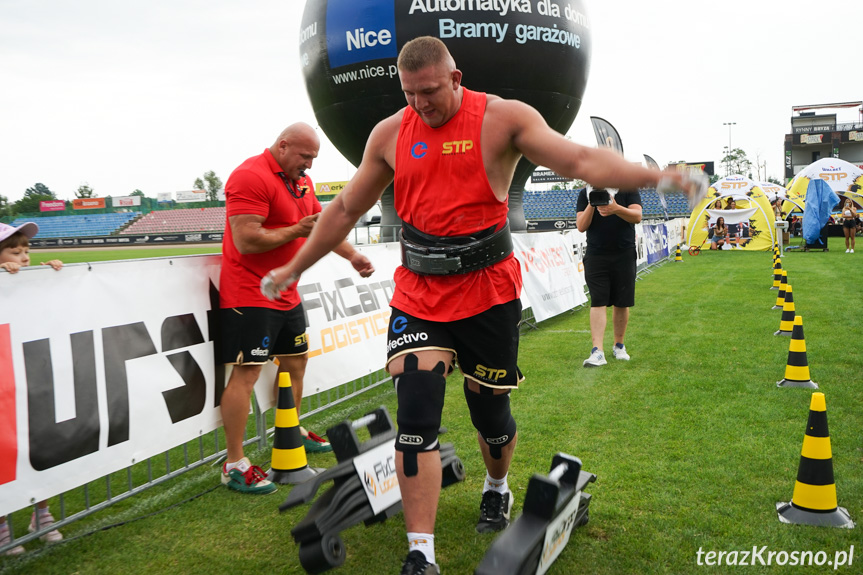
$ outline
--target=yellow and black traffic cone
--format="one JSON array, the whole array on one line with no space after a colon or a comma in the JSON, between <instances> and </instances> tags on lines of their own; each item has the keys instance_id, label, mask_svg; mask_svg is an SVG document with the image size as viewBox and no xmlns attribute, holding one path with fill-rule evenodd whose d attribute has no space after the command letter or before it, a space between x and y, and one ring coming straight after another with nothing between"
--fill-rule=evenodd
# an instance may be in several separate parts
<instances>
[{"instance_id":1,"label":"yellow and black traffic cone","mask_svg":"<svg viewBox=\"0 0 863 575\"><path fill-rule=\"evenodd\" d=\"M785 299L787 283L787 272L783 269L781 273L782 275L780 285L779 292L777 296L776 302L772 309L776 309L780 310L783 309Z\"/></svg>"},{"instance_id":2,"label":"yellow and black traffic cone","mask_svg":"<svg viewBox=\"0 0 863 575\"><path fill-rule=\"evenodd\" d=\"M811 397L809 417L803 443L797 476L791 502L780 502L776 504L779 520L784 523L853 528L855 524L845 508L838 507L836 489L833 472L832 454L827 421L825 395L820 392L814 392Z\"/></svg>"},{"instance_id":3,"label":"yellow and black traffic cone","mask_svg":"<svg viewBox=\"0 0 863 575\"><path fill-rule=\"evenodd\" d=\"M679 243L676 248L675 257L675 262L682 262L681 249Z\"/></svg>"},{"instance_id":4,"label":"yellow and black traffic cone","mask_svg":"<svg viewBox=\"0 0 863 575\"><path fill-rule=\"evenodd\" d=\"M797 315L794 320L784 380L777 382L777 387L799 387L813 389L818 389L818 384L811 380L806 351L805 339L804 338L802 317Z\"/></svg>"},{"instance_id":5,"label":"yellow and black traffic cone","mask_svg":"<svg viewBox=\"0 0 863 575\"><path fill-rule=\"evenodd\" d=\"M277 402L275 416L275 426L271 462L272 467L267 476L270 481L281 484L299 484L318 474L318 469L309 467L301 435L298 415L293 395L290 374L282 371L279 375L279 382Z\"/></svg>"},{"instance_id":6,"label":"yellow and black traffic cone","mask_svg":"<svg viewBox=\"0 0 863 575\"><path fill-rule=\"evenodd\" d=\"M781 258L776 258L774 262L773 272L773 283L770 289L773 290L777 290L780 288L781 280L781 270L782 272Z\"/></svg>"},{"instance_id":7,"label":"yellow and black traffic cone","mask_svg":"<svg viewBox=\"0 0 863 575\"><path fill-rule=\"evenodd\" d=\"M793 299L793 292L791 284L787 284L785 294L782 314L780 324L780 328L773 334L777 336L780 335L791 336L793 329L795 313L795 307Z\"/></svg>"}]
</instances>

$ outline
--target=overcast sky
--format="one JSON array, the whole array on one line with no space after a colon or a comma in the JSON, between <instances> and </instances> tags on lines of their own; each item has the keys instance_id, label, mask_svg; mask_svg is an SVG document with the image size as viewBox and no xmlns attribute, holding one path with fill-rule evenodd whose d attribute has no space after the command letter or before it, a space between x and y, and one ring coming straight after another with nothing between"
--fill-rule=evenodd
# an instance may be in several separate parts
<instances>
[{"instance_id":1,"label":"overcast sky","mask_svg":"<svg viewBox=\"0 0 863 575\"><path fill-rule=\"evenodd\" d=\"M241 161L269 146L284 126L300 120L316 125L300 70L297 45L303 0L79 0L0 0L0 193L13 201L39 181L65 199L72 199L79 185L88 183L99 197L126 195L138 188L151 198L158 193L192 189L194 180L210 169L224 180ZM588 116L597 115L609 120L620 132L628 160L639 161L646 152L662 164L678 160L719 162L723 147L730 143L766 163L766 174L782 179L783 135L789 131L792 105L863 100L863 66L860 61L859 24L863 19L863 1L731 0L725 2L586 0L593 43L591 70L583 105L569 134L577 143L596 145ZM324 146L310 174L316 182L348 179L354 169L322 136ZM845 111L839 120L859 121L858 112Z\"/></svg>"}]
</instances>

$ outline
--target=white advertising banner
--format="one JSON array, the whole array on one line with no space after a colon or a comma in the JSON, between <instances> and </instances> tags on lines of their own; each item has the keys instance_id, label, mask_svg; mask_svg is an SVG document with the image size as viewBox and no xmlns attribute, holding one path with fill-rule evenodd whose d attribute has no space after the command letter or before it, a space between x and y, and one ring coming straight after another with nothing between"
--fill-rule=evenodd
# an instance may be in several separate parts
<instances>
[{"instance_id":1,"label":"white advertising banner","mask_svg":"<svg viewBox=\"0 0 863 575\"><path fill-rule=\"evenodd\" d=\"M637 268L640 269L647 264L647 251L645 243L644 232L642 223L637 223L635 226L635 231L636 253L637 257L636 260Z\"/></svg>"},{"instance_id":2,"label":"white advertising banner","mask_svg":"<svg viewBox=\"0 0 863 575\"><path fill-rule=\"evenodd\" d=\"M112 207L122 207L141 206L141 196L125 196L119 197L112 197Z\"/></svg>"},{"instance_id":3,"label":"white advertising banner","mask_svg":"<svg viewBox=\"0 0 863 575\"><path fill-rule=\"evenodd\" d=\"M217 375L210 323L217 299L220 256L188 256L184 257L67 265L59 272L47 267L25 269L14 275L0 271L0 425L0 515L53 496L163 452L222 425L218 401L226 381ZM399 246L385 244L359 248L373 261L377 271L371 278L361 279L345 259L331 254L305 273L299 283L309 323L310 358L305 381L305 394L314 394L378 370L384 365L393 272L399 261ZM272 403L273 369L269 367L258 386Z\"/></svg>"},{"instance_id":4,"label":"white advertising banner","mask_svg":"<svg viewBox=\"0 0 863 575\"><path fill-rule=\"evenodd\" d=\"M224 374L215 364L212 327L217 308L220 256L202 255L69 265L58 271L45 267L27 268L16 274L0 273L0 516L69 490L163 452L221 426L219 403L225 384ZM391 243L358 247L371 259L377 271L369 278L361 278L344 258L331 254L303 274L298 285L307 318L310 352L304 387L305 395L316 394L383 368L394 271L400 264L400 247ZM584 284L573 254L572 235L552 234L515 234L516 254L521 262L526 286L539 321L585 302ZM257 386L264 410L272 405L274 368L269 365Z\"/></svg>"},{"instance_id":5,"label":"white advertising banner","mask_svg":"<svg viewBox=\"0 0 863 575\"><path fill-rule=\"evenodd\" d=\"M88 264L72 264L57 272L48 267L25 269L14 275L0 273L0 412L0 516L88 482L159 453L217 427L220 423L212 341L209 334L210 294L215 292L221 260L217 255Z\"/></svg>"},{"instance_id":6,"label":"white advertising banner","mask_svg":"<svg viewBox=\"0 0 863 575\"><path fill-rule=\"evenodd\" d=\"M176 200L178 203L197 202L202 202L207 200L207 194L205 190L192 190L188 191L176 191Z\"/></svg>"},{"instance_id":7,"label":"white advertising banner","mask_svg":"<svg viewBox=\"0 0 863 575\"><path fill-rule=\"evenodd\" d=\"M571 309L588 301L584 292L583 275L578 273L578 264L573 254L571 241L558 233L515 233L513 237L515 256L520 261L525 291L537 321L542 321Z\"/></svg>"}]
</instances>

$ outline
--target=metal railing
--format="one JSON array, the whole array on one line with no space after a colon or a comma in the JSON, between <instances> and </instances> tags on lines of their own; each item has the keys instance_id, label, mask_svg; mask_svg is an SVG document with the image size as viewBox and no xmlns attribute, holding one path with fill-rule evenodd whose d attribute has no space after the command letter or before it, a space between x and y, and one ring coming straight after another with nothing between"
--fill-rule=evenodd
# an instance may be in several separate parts
<instances>
[{"instance_id":1,"label":"metal railing","mask_svg":"<svg viewBox=\"0 0 863 575\"><path fill-rule=\"evenodd\" d=\"M163 453L59 495L51 501L52 513L56 520L54 524L28 533L21 527L29 522L30 508L7 515L11 539L8 543L0 546L0 554L32 541L55 529L60 529L122 501L204 465L218 463L226 456L222 430L218 429L175 447ZM382 369L364 377L302 399L301 420L344 402L391 380L388 374ZM255 444L259 450L267 449L267 437L273 434L274 427L267 428L268 414L275 411L260 412L256 401L252 401L253 412L244 441L244 446ZM26 533L16 537L14 523ZM31 499L32 511L36 513L36 501Z\"/></svg>"},{"instance_id":2,"label":"metal railing","mask_svg":"<svg viewBox=\"0 0 863 575\"><path fill-rule=\"evenodd\" d=\"M217 429L158 455L59 495L55 498L54 515L57 520L54 524L17 537L12 523L17 523L19 527L29 521L29 509L10 513L7 519L12 541L0 546L0 554L36 539L54 529L60 529L122 501L204 465L220 462L226 456L221 429ZM301 420L334 407L391 380L385 370L381 369L369 375L304 398L301 405ZM262 413L253 400L253 416L250 420L244 445L255 444L259 450L265 450L275 427L266 426L272 409ZM538 328L532 308L525 308L519 324L522 331ZM673 258L675 253L670 253L668 257L648 265L644 264L637 269L637 279ZM575 247L575 256L580 257L579 248ZM36 501L32 499L33 511L36 512Z\"/></svg>"}]
</instances>

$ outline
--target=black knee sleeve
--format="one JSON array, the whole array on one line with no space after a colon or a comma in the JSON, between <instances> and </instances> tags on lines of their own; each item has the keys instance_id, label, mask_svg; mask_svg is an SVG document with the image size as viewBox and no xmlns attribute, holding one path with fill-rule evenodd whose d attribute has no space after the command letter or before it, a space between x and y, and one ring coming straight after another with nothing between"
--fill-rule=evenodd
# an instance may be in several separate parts
<instances>
[{"instance_id":1,"label":"black knee sleeve","mask_svg":"<svg viewBox=\"0 0 863 575\"><path fill-rule=\"evenodd\" d=\"M511 414L509 393L494 395L491 391L478 393L471 391L468 386L467 380L465 380L464 391L472 422L474 426L488 445L493 458L500 459L501 455L501 448L509 443L514 439L516 431L516 423ZM484 391L488 388L480 387Z\"/></svg>"},{"instance_id":2,"label":"black knee sleeve","mask_svg":"<svg viewBox=\"0 0 863 575\"><path fill-rule=\"evenodd\" d=\"M407 371L394 378L398 400L397 419L398 431L394 449L403 453L404 471L406 476L415 476L418 471L416 453L439 450L438 433L440 426L445 393L445 377L436 371Z\"/></svg>"}]
</instances>

